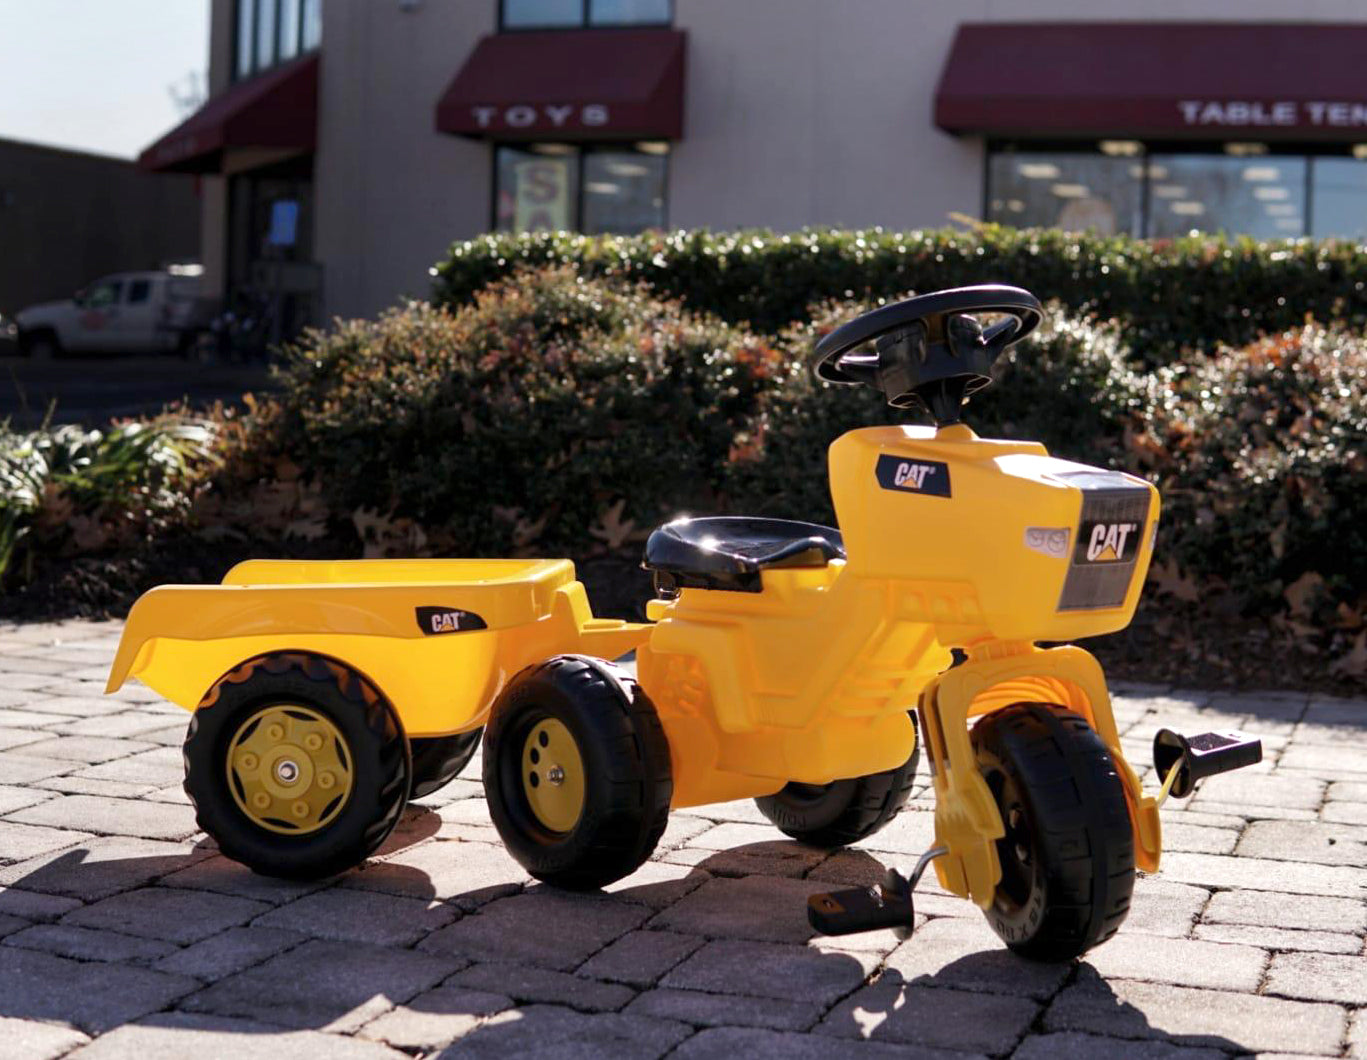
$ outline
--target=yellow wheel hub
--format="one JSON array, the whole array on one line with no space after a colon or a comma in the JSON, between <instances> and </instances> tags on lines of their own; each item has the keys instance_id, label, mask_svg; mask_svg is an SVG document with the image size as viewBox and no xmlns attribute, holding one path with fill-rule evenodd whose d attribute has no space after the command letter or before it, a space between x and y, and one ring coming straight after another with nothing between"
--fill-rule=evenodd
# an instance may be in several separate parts
<instances>
[{"instance_id":1,"label":"yellow wheel hub","mask_svg":"<svg viewBox=\"0 0 1367 1060\"><path fill-rule=\"evenodd\" d=\"M553 832L564 833L572 830L582 815L585 799L585 779L583 762L577 743L567 727L559 719L547 718L537 723L528 735L521 756L523 788L530 808L541 824Z\"/></svg>"},{"instance_id":2,"label":"yellow wheel hub","mask_svg":"<svg viewBox=\"0 0 1367 1060\"><path fill-rule=\"evenodd\" d=\"M344 738L330 719L312 708L296 705L276 705L258 710L239 727L229 746L226 765L230 790L239 808L255 825L273 832L296 835L316 832L336 818L347 802L353 788L353 764Z\"/></svg>"}]
</instances>

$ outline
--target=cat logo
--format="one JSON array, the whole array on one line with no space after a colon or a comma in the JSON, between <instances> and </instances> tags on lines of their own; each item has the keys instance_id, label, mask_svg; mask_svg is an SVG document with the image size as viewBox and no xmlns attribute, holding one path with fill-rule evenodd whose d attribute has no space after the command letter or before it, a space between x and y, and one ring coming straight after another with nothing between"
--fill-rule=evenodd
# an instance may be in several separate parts
<instances>
[{"instance_id":1,"label":"cat logo","mask_svg":"<svg viewBox=\"0 0 1367 1060\"><path fill-rule=\"evenodd\" d=\"M454 608L444 607L419 607L414 610L419 629L426 635L444 634L486 629L487 625L481 616L475 613Z\"/></svg>"},{"instance_id":2,"label":"cat logo","mask_svg":"<svg viewBox=\"0 0 1367 1060\"><path fill-rule=\"evenodd\" d=\"M1121 522L1117 523L1097 522L1092 527L1087 541L1086 558L1087 562L1098 563L1122 562L1130 558L1126 553L1127 547L1133 548L1133 543L1138 540L1138 524L1133 522Z\"/></svg>"},{"instance_id":3,"label":"cat logo","mask_svg":"<svg viewBox=\"0 0 1367 1060\"><path fill-rule=\"evenodd\" d=\"M888 453L879 457L876 467L876 475L880 485L885 489L929 495L947 497L951 495L948 465L942 462L905 459Z\"/></svg>"}]
</instances>

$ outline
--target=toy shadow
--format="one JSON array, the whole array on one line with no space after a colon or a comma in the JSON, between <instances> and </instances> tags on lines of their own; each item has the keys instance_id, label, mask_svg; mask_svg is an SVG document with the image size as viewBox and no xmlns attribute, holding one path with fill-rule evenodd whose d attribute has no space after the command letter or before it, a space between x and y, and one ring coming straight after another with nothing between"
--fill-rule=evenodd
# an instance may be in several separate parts
<instances>
[{"instance_id":1,"label":"toy shadow","mask_svg":"<svg viewBox=\"0 0 1367 1060\"><path fill-rule=\"evenodd\" d=\"M1233 1053L1252 1048L1214 1035L1167 1035L1085 964L1070 967L1050 994L1033 999L1011 986L1014 961L1026 980L1030 965L997 946L961 957L929 974L908 977L888 966L872 974L878 954L799 947L808 934L801 900L785 898L763 913L778 923L778 931L688 927L660 915L712 880L774 879L747 866L825 856L788 841L757 843L718 852L660 882L644 882L607 893L572 894L537 884L484 886L441 898L472 918L503 897L549 894L568 917L578 905L649 907L634 931L666 930L674 943L688 934L728 970L724 982L707 983L708 962L683 971L691 956L631 987L589 979L592 989L612 992L615 1002L576 1000L572 967L556 973L535 961L495 966L497 986L466 983L459 969L443 990L432 990L446 973L413 988L389 990L382 974L369 983L360 968L413 959L412 945L326 944L350 952L358 971L321 980L298 1009L200 1005L197 999L228 984L248 998L278 977L281 992L296 988L286 978L292 963L310 964L292 950L325 945L305 937L240 964L187 978L170 957L126 956L117 964L102 953L79 954L82 917L62 912L55 896L79 896L92 903L127 892L198 890L270 901L272 910L365 872L365 867L333 880L301 884L258 877L225 859L207 839L185 854L98 860L82 848L66 852L10 882L0 896L0 1016L73 1025L86 1034L120 1034L124 1050L172 1055L233 1050L232 1036L354 1027L396 1004L451 1028L427 1042L394 1041L405 1050L446 1055L659 1056L680 1046L679 1057L792 1052L801 1038L763 1038L756 1023L812 1032L812 1055L840 1052L840 1042L864 1039L891 1044L1006 1054L1032 1033L1072 1030L1067 1055L1112 1058L1125 1049L1125 1041L1211 1047ZM433 835L442 823L436 811L411 806L380 856L400 854ZM439 889L428 874L413 866L390 865L385 893L434 897ZM838 887L876 882L884 872L880 861L858 850L842 852ZM790 960L793 968L821 997L774 978ZM101 923L107 943L154 945ZM473 972L494 964L489 955L473 952L457 964ZM514 920L511 931L537 936L546 925ZM715 885L719 907L725 910L728 884ZM995 991L965 988L976 981L996 984ZM318 1038L304 1051L325 1050L329 1039ZM48 923L24 924L25 915Z\"/></svg>"}]
</instances>

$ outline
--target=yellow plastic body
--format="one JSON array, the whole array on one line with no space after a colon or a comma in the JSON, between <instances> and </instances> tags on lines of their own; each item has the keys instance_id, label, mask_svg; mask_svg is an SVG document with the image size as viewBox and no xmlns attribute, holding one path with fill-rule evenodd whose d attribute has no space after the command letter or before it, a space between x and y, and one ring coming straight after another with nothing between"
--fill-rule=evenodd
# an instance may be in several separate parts
<instances>
[{"instance_id":1,"label":"yellow plastic body","mask_svg":"<svg viewBox=\"0 0 1367 1060\"><path fill-rule=\"evenodd\" d=\"M131 675L191 711L215 680L247 658L274 651L311 651L340 660L368 677L393 703L409 736L435 736L470 730L483 724L490 704L510 675L527 665L557 653L576 652L612 658L628 652L649 635L649 626L592 618L584 590L568 560L455 560L249 561L232 568L219 586L162 586L142 595L130 612L106 690L114 691ZM418 625L417 608L456 609L480 615L487 629L432 634Z\"/></svg>"},{"instance_id":2,"label":"yellow plastic body","mask_svg":"<svg viewBox=\"0 0 1367 1060\"><path fill-rule=\"evenodd\" d=\"M232 570L219 587L164 587L146 594L131 612L109 685L112 691L131 673L190 710L221 674L252 655L278 650L310 650L337 658L367 675L395 706L409 735L442 735L483 725L491 702L511 674L531 662L565 651L613 658L635 648L640 681L659 711L672 756L675 807L772 793L791 780L818 783L895 768L909 755L915 734L908 712L919 707L935 784L937 840L950 850L935 866L944 887L987 905L1000 874L993 843L1003 834L1000 817L974 762L967 729L972 718L1021 700L1060 704L1085 715L1112 753L1131 807L1139 868L1157 869L1161 840L1157 811L1123 757L1103 674L1093 657L1075 646L1042 650L1033 644L1109 633L1129 624L1147 571L1159 510L1158 492L1141 479L1122 477L1130 498L1149 496L1142 527L1135 527L1120 598L1102 606L1065 606L1065 587L1083 528L1084 491L1077 477L1097 470L1052 457L1037 443L980 440L965 426L945 428L881 427L850 431L829 447L830 483L849 559L818 568L765 569L760 593L691 589L647 607L654 625L595 620L568 560L445 560L245 563ZM488 630L427 636L414 621L415 607L467 609L485 618ZM937 464L953 485L945 493L885 486L878 470L889 459L895 468ZM1067 548L1039 548L1040 531L1066 534ZM953 647L967 652L967 662L951 669Z\"/></svg>"}]
</instances>

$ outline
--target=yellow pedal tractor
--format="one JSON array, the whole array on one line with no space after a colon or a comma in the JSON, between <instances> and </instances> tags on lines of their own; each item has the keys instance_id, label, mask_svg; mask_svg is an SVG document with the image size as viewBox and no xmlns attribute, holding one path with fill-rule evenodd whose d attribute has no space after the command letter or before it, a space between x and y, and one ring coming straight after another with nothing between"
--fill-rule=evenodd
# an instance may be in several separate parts
<instances>
[{"instance_id":1,"label":"yellow pedal tractor","mask_svg":"<svg viewBox=\"0 0 1367 1060\"><path fill-rule=\"evenodd\" d=\"M1158 869L1161 796L1188 794L1201 777L1259 760L1260 744L1238 734L1158 735L1154 758L1166 782L1159 798L1147 796L1123 755L1101 666L1082 648L1036 646L1120 630L1131 620L1151 556L1159 510L1157 490L1140 478L1051 457L1039 443L979 439L959 418L966 397L987 383L991 362L1040 323L1040 303L1020 288L984 285L917 297L867 313L820 340L813 367L823 381L875 387L896 407L923 406L936 424L851 430L829 447L830 482L840 529L768 518L684 518L655 530L645 549L658 588L644 624L594 618L568 560L247 561L217 586L161 586L132 609L108 686L113 692L131 674L193 712L185 747L186 787L204 829L226 854L265 874L322 877L358 864L385 840L407 799L433 791L456 776L483 740L483 779L491 816L510 852L538 879L569 888L596 888L631 874L655 849L671 808L749 797L788 836L826 848L857 842L883 827L906 802L923 740L934 783L936 842L908 878L890 869L881 885L812 897L808 915L826 933L913 927L912 888L929 863L946 889L975 901L1010 948L1043 959L1069 959L1113 934L1128 911L1135 869ZM637 675L609 661L635 650Z\"/></svg>"}]
</instances>

